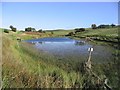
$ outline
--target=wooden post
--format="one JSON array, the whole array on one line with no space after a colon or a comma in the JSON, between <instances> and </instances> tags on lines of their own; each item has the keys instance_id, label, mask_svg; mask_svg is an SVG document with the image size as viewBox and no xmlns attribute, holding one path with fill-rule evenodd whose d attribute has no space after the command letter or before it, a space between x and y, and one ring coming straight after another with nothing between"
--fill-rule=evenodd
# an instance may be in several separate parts
<instances>
[{"instance_id":1,"label":"wooden post","mask_svg":"<svg viewBox=\"0 0 120 90\"><path fill-rule=\"evenodd\" d=\"M89 56L87 62L86 61L87 68L91 69L91 59L93 48L89 48L88 50L89 52Z\"/></svg>"},{"instance_id":2,"label":"wooden post","mask_svg":"<svg viewBox=\"0 0 120 90\"><path fill-rule=\"evenodd\" d=\"M87 63L88 62L92 61L91 60L92 51L90 51L89 55Z\"/></svg>"}]
</instances>

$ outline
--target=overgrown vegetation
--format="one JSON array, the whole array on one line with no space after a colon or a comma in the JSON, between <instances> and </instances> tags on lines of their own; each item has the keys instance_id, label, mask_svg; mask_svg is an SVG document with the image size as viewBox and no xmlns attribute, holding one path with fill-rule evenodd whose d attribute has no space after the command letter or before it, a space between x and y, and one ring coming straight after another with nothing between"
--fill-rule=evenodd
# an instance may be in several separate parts
<instances>
[{"instance_id":1,"label":"overgrown vegetation","mask_svg":"<svg viewBox=\"0 0 120 90\"><path fill-rule=\"evenodd\" d=\"M117 51L112 53L116 56L115 60L108 63L102 64L92 64L92 70L97 76L101 78L100 82L93 74L89 73L84 70L84 63L80 62L69 62L71 61L64 62L53 56L37 50L31 44L22 42L18 42L16 39L18 36L23 39L30 39L34 37L43 37L50 36L51 31L49 31L44 34L40 35L35 35L20 33L16 32L16 33L3 34L3 43L2 62L3 62L2 67L2 74L3 88L83 88L83 90L95 88L100 89L104 89L103 85L102 85L104 81L104 78L107 78L109 82L107 83L113 88L120 88L118 84L120 82L119 77L120 77L119 72L119 57L118 59L119 54L119 50L115 50ZM95 30L87 29L83 32L78 33L74 35L78 37L83 37L90 36L92 37L96 35L100 36L104 36L109 37L107 36L113 37L117 37L117 28L113 28L109 29L103 29ZM66 34L72 30L66 31L62 30L64 31L53 31L53 36L65 35Z\"/></svg>"},{"instance_id":2,"label":"overgrown vegetation","mask_svg":"<svg viewBox=\"0 0 120 90\"><path fill-rule=\"evenodd\" d=\"M38 51L31 47L31 45L23 43L19 44L18 42L11 39L7 39L9 38L5 36L3 38L3 73L2 72L3 78L3 88L19 88L17 87L25 88L29 87L37 88L44 87L53 88L58 87L56 88L63 87L76 87L78 86L74 83L78 80L80 85L80 74L78 74L73 71L69 72L69 73L62 69L52 64L53 59L51 56L47 57L43 54L38 53ZM46 60L48 61L43 61ZM81 86L82 88L82 85Z\"/></svg>"}]
</instances>

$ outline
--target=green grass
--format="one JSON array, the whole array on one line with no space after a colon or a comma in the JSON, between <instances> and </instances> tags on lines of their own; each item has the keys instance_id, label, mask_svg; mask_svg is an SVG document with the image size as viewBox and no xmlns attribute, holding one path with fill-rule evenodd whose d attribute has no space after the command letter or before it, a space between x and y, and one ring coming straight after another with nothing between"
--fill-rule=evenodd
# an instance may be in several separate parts
<instances>
[{"instance_id":1,"label":"green grass","mask_svg":"<svg viewBox=\"0 0 120 90\"><path fill-rule=\"evenodd\" d=\"M30 44L22 42L19 42L15 39L19 36L27 39L29 37L30 40L33 37L28 35L24 36L21 36L21 33L11 33L7 34L3 33L3 44L2 61L3 65L2 66L2 74L3 88L62 88L83 88L84 84L86 83L89 85L87 86L95 87L97 80L95 77L86 73L81 72L81 70L83 70L81 63L77 65L69 61L67 62L63 62L59 60L53 56L49 54L37 50ZM104 65L100 64L93 64L94 68L93 69L95 73L103 79L104 75L108 78L110 82L110 86L115 87L120 87L114 83L118 83L119 80L118 79L119 75L114 73L118 73L117 68L119 66L118 62L119 60L114 61L116 62L110 61L112 62ZM53 31L55 35L63 35L69 32L70 31ZM99 32L97 31L93 31L93 29L91 34L90 30L92 29L89 29L82 34L84 35L91 35L96 32ZM76 68L74 69L70 69L73 68L72 65ZM70 67L68 67L68 64L70 64ZM81 33L77 34L80 35L81 35ZM112 31L110 32L114 32L114 33L116 32ZM46 37L48 35L47 33ZM106 31L101 31L104 32Z\"/></svg>"},{"instance_id":2,"label":"green grass","mask_svg":"<svg viewBox=\"0 0 120 90\"><path fill-rule=\"evenodd\" d=\"M45 32L51 34L51 31L53 32L53 36L62 36L68 34L68 33L74 31L72 30L52 30L48 31Z\"/></svg>"},{"instance_id":3,"label":"green grass","mask_svg":"<svg viewBox=\"0 0 120 90\"><path fill-rule=\"evenodd\" d=\"M111 42L118 42L118 37L119 39L118 32L118 27L113 27L115 28L109 28L101 29L97 29L85 28L87 29L83 32L80 32L70 37L86 38L84 37L96 37L96 40L104 41ZM68 34L69 32L73 32L76 31L72 29L70 30L56 30L46 31L47 34L51 34L51 31L54 33L50 36L58 36L56 37L60 36L64 36Z\"/></svg>"},{"instance_id":4,"label":"green grass","mask_svg":"<svg viewBox=\"0 0 120 90\"><path fill-rule=\"evenodd\" d=\"M89 28L85 30L87 31L81 32L76 34L75 37L97 37L96 40L106 41L117 42L118 42L118 37L119 39L118 32L118 27L114 27L116 28L101 29L93 29Z\"/></svg>"},{"instance_id":5,"label":"green grass","mask_svg":"<svg viewBox=\"0 0 120 90\"><path fill-rule=\"evenodd\" d=\"M87 29L85 32L77 34L80 35L82 35L85 36L83 35L88 36L86 35L91 36L97 35L100 36L106 36L117 37L118 35L118 28L117 27L115 28L102 29Z\"/></svg>"},{"instance_id":6,"label":"green grass","mask_svg":"<svg viewBox=\"0 0 120 90\"><path fill-rule=\"evenodd\" d=\"M39 53L38 51L33 48L32 47L31 45L23 43L19 43L13 39L7 36L3 36L3 88L12 88L17 87L15 88L22 87L20 88L33 87L49 87L47 88L54 87L72 87L77 85L75 83L77 79L78 81L80 77L81 76L74 71L73 71L69 73L53 64L52 65L54 57L48 56L50 55L46 56L42 53ZM48 60L47 61L43 61L46 60ZM49 62L46 62L48 61L49 59Z\"/></svg>"},{"instance_id":7,"label":"green grass","mask_svg":"<svg viewBox=\"0 0 120 90\"><path fill-rule=\"evenodd\" d=\"M24 43L19 43L13 39L9 38L5 36L3 36L3 73L3 88L26 88L31 87L38 88L36 87L45 88L58 88L62 87L66 88L77 87L82 87L83 85L84 77L81 76L81 74L74 71L69 71L69 72L59 67L54 64L55 63L54 60L55 60L54 57L52 57L48 55L47 56L43 53L41 53L34 49L31 45Z\"/></svg>"}]
</instances>

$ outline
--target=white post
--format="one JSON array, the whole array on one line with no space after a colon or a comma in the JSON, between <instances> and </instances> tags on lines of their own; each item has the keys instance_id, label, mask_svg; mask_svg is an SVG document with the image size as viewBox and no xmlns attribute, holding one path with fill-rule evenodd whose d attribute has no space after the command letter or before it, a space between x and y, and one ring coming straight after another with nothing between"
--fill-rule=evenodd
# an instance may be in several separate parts
<instances>
[{"instance_id":1,"label":"white post","mask_svg":"<svg viewBox=\"0 0 120 90\"><path fill-rule=\"evenodd\" d=\"M90 51L89 55L88 62L91 60L91 56L93 51L93 48L88 48L89 53Z\"/></svg>"},{"instance_id":2,"label":"white post","mask_svg":"<svg viewBox=\"0 0 120 90\"><path fill-rule=\"evenodd\" d=\"M93 48L88 48L89 53L90 51L89 55L87 63L86 63L88 68L91 69L91 57L93 50Z\"/></svg>"}]
</instances>

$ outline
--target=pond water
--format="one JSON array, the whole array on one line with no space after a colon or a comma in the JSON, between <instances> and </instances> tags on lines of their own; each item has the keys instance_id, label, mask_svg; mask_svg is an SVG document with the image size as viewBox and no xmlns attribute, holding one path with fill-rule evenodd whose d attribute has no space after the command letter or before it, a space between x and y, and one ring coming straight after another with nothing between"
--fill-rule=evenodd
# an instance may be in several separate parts
<instances>
[{"instance_id":1,"label":"pond water","mask_svg":"<svg viewBox=\"0 0 120 90\"><path fill-rule=\"evenodd\" d=\"M25 41L33 44L34 44L34 48L35 47L38 49L51 54L58 58L60 59L58 60L64 60L79 61L83 61L87 60L89 55L88 48L93 47L94 51L93 49L92 56L91 60L95 62L99 62L101 63L111 61L113 58L114 60L113 51L116 50L112 47L108 45L104 45L91 43L87 41L83 40L77 40L66 37L51 37L49 38L45 38L35 39Z\"/></svg>"}]
</instances>

